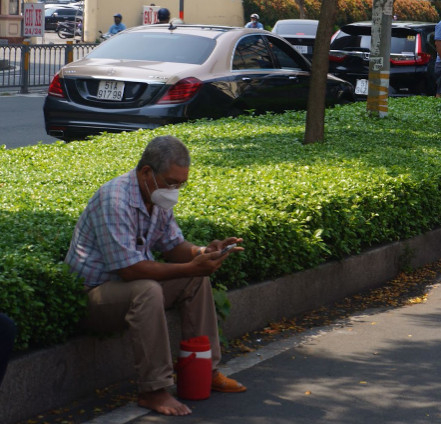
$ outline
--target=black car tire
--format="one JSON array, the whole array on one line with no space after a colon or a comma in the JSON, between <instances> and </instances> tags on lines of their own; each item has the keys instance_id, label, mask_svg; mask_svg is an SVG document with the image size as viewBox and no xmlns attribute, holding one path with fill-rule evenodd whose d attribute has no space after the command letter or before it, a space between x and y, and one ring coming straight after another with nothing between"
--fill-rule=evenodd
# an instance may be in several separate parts
<instances>
[{"instance_id":1,"label":"black car tire","mask_svg":"<svg viewBox=\"0 0 441 424\"><path fill-rule=\"evenodd\" d=\"M66 39L67 37L67 35L64 29L62 28L57 28L56 31L58 35L61 39Z\"/></svg>"},{"instance_id":2,"label":"black car tire","mask_svg":"<svg viewBox=\"0 0 441 424\"><path fill-rule=\"evenodd\" d=\"M65 143L69 143L73 141L81 139L81 137L75 137L72 135L66 134L61 138Z\"/></svg>"},{"instance_id":3,"label":"black car tire","mask_svg":"<svg viewBox=\"0 0 441 424\"><path fill-rule=\"evenodd\" d=\"M430 77L427 79L425 79L421 81L418 87L418 90L420 95L433 96L436 94L436 82L433 78L432 80Z\"/></svg>"},{"instance_id":4,"label":"black car tire","mask_svg":"<svg viewBox=\"0 0 441 424\"><path fill-rule=\"evenodd\" d=\"M340 100L339 104L342 105L352 104L354 101L354 99L352 98L348 98L348 96L343 96Z\"/></svg>"},{"instance_id":5,"label":"black car tire","mask_svg":"<svg viewBox=\"0 0 441 424\"><path fill-rule=\"evenodd\" d=\"M244 112L243 110L237 107L232 107L229 111L228 116L231 117L235 118L236 117L243 114Z\"/></svg>"}]
</instances>

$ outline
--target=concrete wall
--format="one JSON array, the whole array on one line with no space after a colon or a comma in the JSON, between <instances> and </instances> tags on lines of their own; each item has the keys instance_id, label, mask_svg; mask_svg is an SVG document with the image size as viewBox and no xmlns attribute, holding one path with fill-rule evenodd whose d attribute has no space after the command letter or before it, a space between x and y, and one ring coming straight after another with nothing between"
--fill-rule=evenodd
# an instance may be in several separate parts
<instances>
[{"instance_id":1,"label":"concrete wall","mask_svg":"<svg viewBox=\"0 0 441 424\"><path fill-rule=\"evenodd\" d=\"M95 42L100 30L105 33L113 23L113 14L117 13L121 13L123 17L123 22L128 27L138 26L142 24L142 16L143 6L152 5L151 1L143 0L134 0L122 2L119 0L87 0L85 3L85 21L84 25L85 33L84 38L86 42ZM184 21L188 24L211 24L233 26L243 26L244 24L242 0L190 0L184 1ZM168 8L170 10L172 18L179 18L179 0L162 0L159 2L153 1L155 5Z\"/></svg>"},{"instance_id":2,"label":"concrete wall","mask_svg":"<svg viewBox=\"0 0 441 424\"><path fill-rule=\"evenodd\" d=\"M5 40L9 43L20 43L23 41L22 32L22 17L21 15L23 7L23 3L37 3L37 0L18 0L19 15L9 15L9 0L4 0L0 2L0 39Z\"/></svg>"},{"instance_id":3,"label":"concrete wall","mask_svg":"<svg viewBox=\"0 0 441 424\"><path fill-rule=\"evenodd\" d=\"M232 304L231 313L223 326L224 334L231 339L265 326L270 322L285 317L289 318L366 289L380 286L397 275L403 265L417 267L441 259L441 230L436 230L409 240L386 245L340 261L327 263L314 269L304 271L230 292L229 297ZM126 334L115 338L102 339L87 337L78 338L63 345L27 354L16 358L10 363L3 384L0 388L0 424L13 424L47 410L59 407L81 397L91 395L94 390L134 376L132 351ZM180 338L179 320L173 310L168 313L171 343L176 353Z\"/></svg>"}]
</instances>

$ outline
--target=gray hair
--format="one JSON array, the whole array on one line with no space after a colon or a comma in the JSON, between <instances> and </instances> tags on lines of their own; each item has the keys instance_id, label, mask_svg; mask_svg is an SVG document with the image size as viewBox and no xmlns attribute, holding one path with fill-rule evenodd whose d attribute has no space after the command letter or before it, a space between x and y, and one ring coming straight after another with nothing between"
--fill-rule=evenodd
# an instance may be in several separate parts
<instances>
[{"instance_id":1,"label":"gray hair","mask_svg":"<svg viewBox=\"0 0 441 424\"><path fill-rule=\"evenodd\" d=\"M187 148L182 141L175 137L170 135L156 137L150 141L144 151L136 169L140 171L143 167L147 165L151 167L155 173L163 173L168 171L173 164L182 167L188 168L190 165L190 156Z\"/></svg>"}]
</instances>

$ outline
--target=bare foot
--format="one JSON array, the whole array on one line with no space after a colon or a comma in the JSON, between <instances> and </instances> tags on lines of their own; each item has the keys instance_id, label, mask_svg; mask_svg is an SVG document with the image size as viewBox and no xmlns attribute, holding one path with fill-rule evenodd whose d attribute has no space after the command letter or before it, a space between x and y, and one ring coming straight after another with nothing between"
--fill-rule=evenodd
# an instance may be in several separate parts
<instances>
[{"instance_id":1,"label":"bare foot","mask_svg":"<svg viewBox=\"0 0 441 424\"><path fill-rule=\"evenodd\" d=\"M138 401L138 405L145 408L150 409L162 414L166 415L181 416L190 414L193 412L188 407L180 402L176 399L165 389L161 389L156 391L150 392L146 392L139 394Z\"/></svg>"}]
</instances>

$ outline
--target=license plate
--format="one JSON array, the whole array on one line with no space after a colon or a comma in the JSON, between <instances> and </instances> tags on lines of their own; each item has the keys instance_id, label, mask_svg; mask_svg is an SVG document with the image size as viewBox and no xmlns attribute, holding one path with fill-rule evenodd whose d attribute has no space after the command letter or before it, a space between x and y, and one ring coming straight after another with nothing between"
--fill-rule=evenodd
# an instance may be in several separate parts
<instances>
[{"instance_id":1,"label":"license plate","mask_svg":"<svg viewBox=\"0 0 441 424\"><path fill-rule=\"evenodd\" d=\"M308 53L308 47L303 45L294 45L294 48L299 52L303 54Z\"/></svg>"},{"instance_id":2,"label":"license plate","mask_svg":"<svg viewBox=\"0 0 441 424\"><path fill-rule=\"evenodd\" d=\"M99 84L97 95L98 99L114 101L121 101L123 98L125 83L120 81L102 80Z\"/></svg>"},{"instance_id":3,"label":"license plate","mask_svg":"<svg viewBox=\"0 0 441 424\"><path fill-rule=\"evenodd\" d=\"M360 79L356 81L355 94L368 96L368 80L366 79Z\"/></svg>"}]
</instances>

